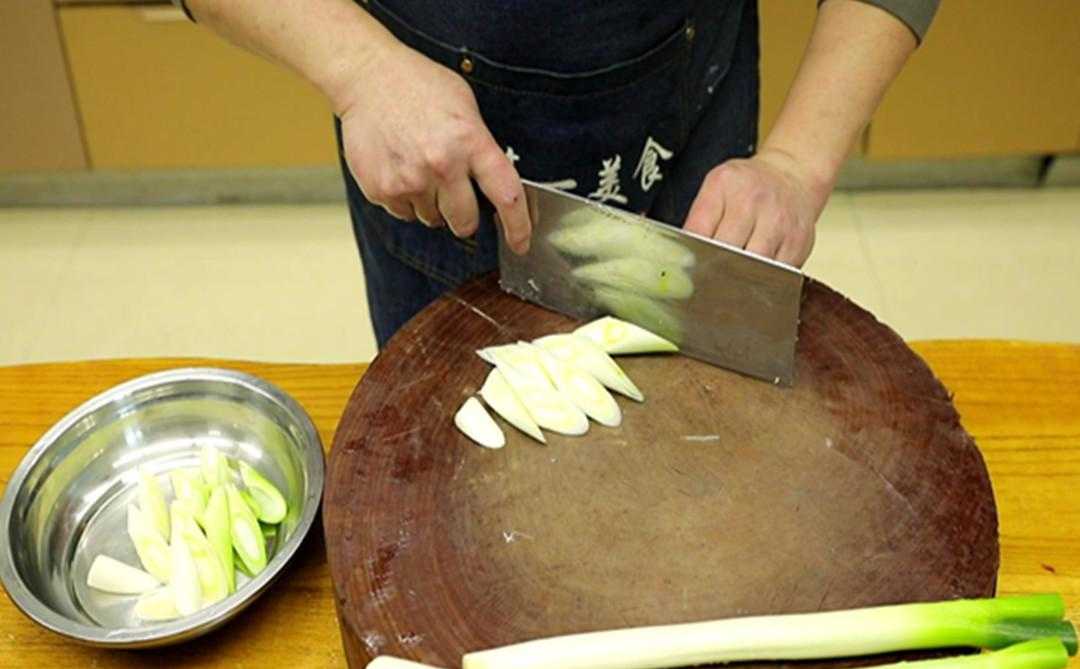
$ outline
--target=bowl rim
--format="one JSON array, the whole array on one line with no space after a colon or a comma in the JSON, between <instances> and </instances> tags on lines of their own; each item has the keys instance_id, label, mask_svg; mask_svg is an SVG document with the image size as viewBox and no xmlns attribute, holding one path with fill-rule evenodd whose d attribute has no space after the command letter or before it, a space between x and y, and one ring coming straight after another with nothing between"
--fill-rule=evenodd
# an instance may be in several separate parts
<instances>
[{"instance_id":1,"label":"bowl rim","mask_svg":"<svg viewBox=\"0 0 1080 669\"><path fill-rule=\"evenodd\" d=\"M265 380L244 372L212 367L183 367L146 374L118 384L89 399L68 413L42 435L22 458L5 487L0 503L0 582L17 608L33 621L56 633L79 642L100 646L133 648L153 646L195 638L224 624L260 596L280 574L287 563L293 558L314 524L321 503L325 474L325 457L321 438L310 417L299 403L278 387ZM180 619L141 627L110 629L73 620L60 614L44 603L26 584L16 568L9 536L14 502L32 468L55 441L86 415L122 398L160 385L180 381L210 381L238 385L261 396L285 410L295 422L304 436L303 459L311 484L304 497L304 507L296 529L261 572L243 587L222 600Z\"/></svg>"}]
</instances>

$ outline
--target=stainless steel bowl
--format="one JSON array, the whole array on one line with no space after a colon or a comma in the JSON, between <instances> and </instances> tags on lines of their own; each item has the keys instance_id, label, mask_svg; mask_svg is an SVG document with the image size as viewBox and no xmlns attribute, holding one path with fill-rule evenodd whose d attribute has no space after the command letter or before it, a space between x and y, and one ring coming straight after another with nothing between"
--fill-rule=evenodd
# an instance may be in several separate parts
<instances>
[{"instance_id":1,"label":"stainless steel bowl","mask_svg":"<svg viewBox=\"0 0 1080 669\"><path fill-rule=\"evenodd\" d=\"M268 587L296 552L314 522L324 484L324 460L320 438L305 411L282 391L257 378L237 372L192 367L153 374L124 383L88 401L61 420L34 445L6 485L0 507L0 579L12 600L25 614L48 629L81 642L110 647L147 647L191 639L218 627L244 609ZM289 506L266 568L227 598L184 618L162 623L142 623L133 615L134 598L93 591L85 585L89 564L99 552L138 566L138 558L126 532L126 508L135 498L138 466L143 465L158 475L177 467L198 465L198 450L207 443L253 465L282 491Z\"/></svg>"}]
</instances>

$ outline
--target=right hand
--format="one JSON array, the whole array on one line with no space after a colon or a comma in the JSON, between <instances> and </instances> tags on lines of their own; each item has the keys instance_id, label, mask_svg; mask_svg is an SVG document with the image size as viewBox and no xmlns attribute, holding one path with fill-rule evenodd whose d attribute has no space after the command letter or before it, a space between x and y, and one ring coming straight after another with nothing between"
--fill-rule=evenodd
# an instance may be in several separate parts
<instances>
[{"instance_id":1,"label":"right hand","mask_svg":"<svg viewBox=\"0 0 1080 669\"><path fill-rule=\"evenodd\" d=\"M431 228L447 224L457 237L470 237L477 229L480 216L472 179L496 209L508 243L515 252L524 253L528 248L531 228L520 176L483 122L474 95L463 77L399 43L392 43L364 63L335 104L341 121L345 160L365 197L402 221L419 220Z\"/></svg>"}]
</instances>

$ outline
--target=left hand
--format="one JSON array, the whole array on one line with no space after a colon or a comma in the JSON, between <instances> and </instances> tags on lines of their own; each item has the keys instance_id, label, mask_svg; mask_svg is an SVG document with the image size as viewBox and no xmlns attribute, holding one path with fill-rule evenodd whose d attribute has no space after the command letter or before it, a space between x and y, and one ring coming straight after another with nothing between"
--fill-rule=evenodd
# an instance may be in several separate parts
<instances>
[{"instance_id":1,"label":"left hand","mask_svg":"<svg viewBox=\"0 0 1080 669\"><path fill-rule=\"evenodd\" d=\"M765 148L751 158L730 160L714 168L706 177L685 221L684 229L799 267L807 260L814 243L816 222L826 202L832 186L831 182L819 178L787 152Z\"/></svg>"}]
</instances>

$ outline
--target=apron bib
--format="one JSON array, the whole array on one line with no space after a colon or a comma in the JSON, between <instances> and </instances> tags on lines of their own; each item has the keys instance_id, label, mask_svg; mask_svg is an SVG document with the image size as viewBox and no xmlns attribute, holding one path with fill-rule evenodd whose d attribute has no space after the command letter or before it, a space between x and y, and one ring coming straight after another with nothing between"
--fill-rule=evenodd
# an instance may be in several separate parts
<instances>
[{"instance_id":1,"label":"apron bib","mask_svg":"<svg viewBox=\"0 0 1080 669\"><path fill-rule=\"evenodd\" d=\"M679 223L706 171L724 159L752 152L757 120L757 31L755 6L748 0L695 0L689 12L661 40L643 52L600 68L573 74L501 63L467 44L452 44L403 19L389 4L409 0L364 0L362 6L406 45L460 74L471 85L484 121L523 177L638 213L664 212L661 221ZM367 275L388 269L368 266L375 260L363 249L374 245L394 259L449 289L497 267L497 238L490 206L477 190L482 221L474 238L458 240L445 228L433 230L417 223L401 222L365 200L345 168L350 205ZM723 89L740 43L744 51L752 46L752 66L742 78L752 95L731 96ZM402 323L380 327L379 302L383 298L369 289L369 300L377 334L395 329ZM387 276L376 283L388 286Z\"/></svg>"}]
</instances>

